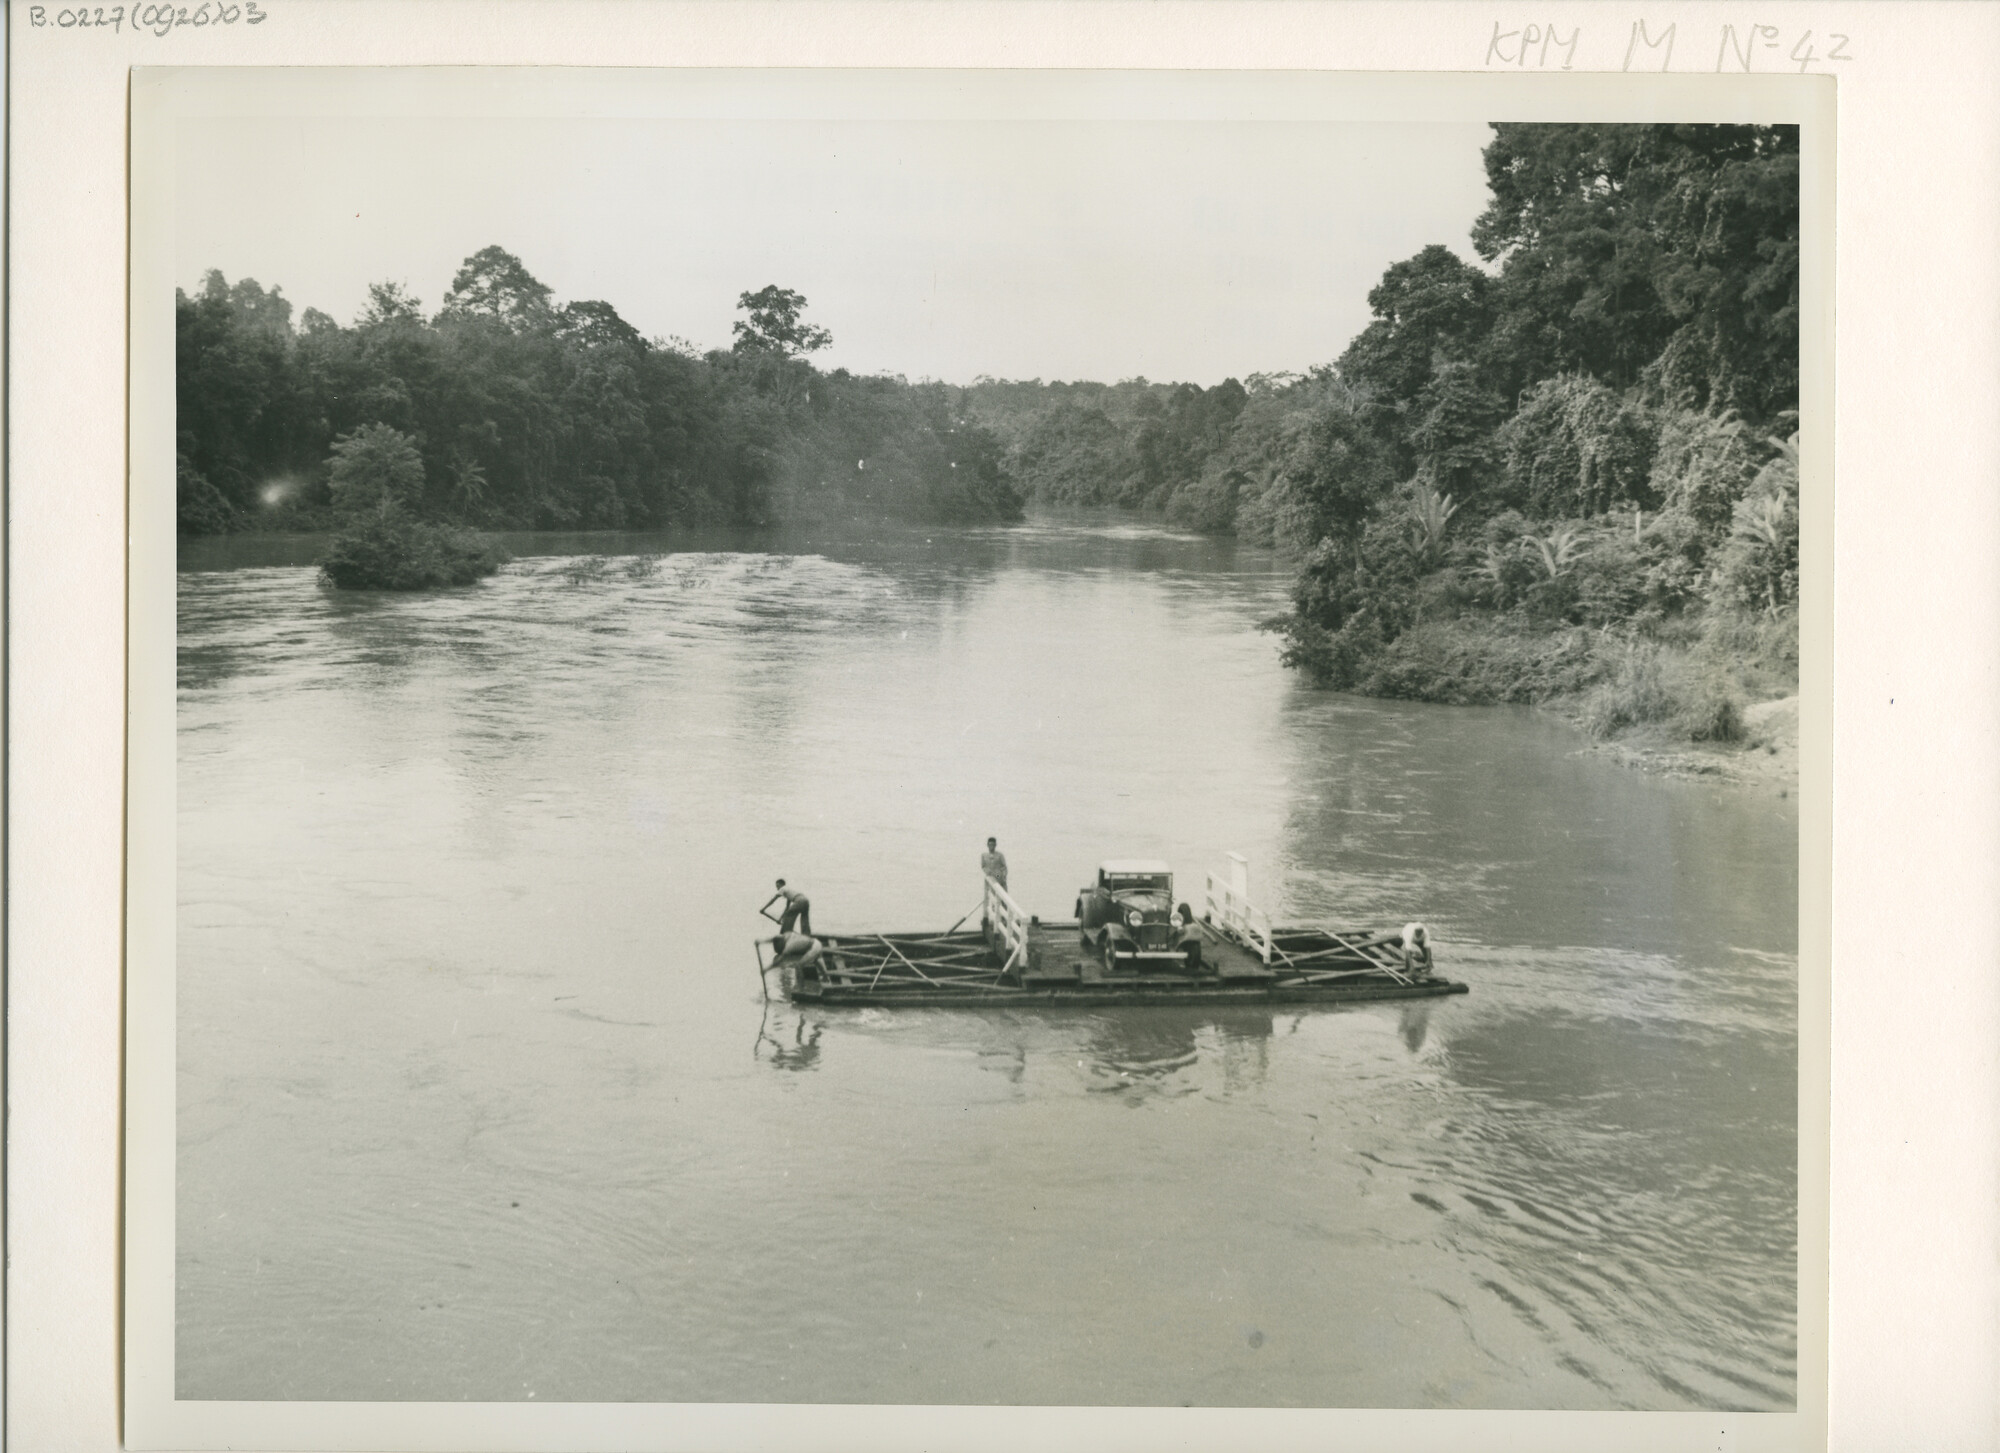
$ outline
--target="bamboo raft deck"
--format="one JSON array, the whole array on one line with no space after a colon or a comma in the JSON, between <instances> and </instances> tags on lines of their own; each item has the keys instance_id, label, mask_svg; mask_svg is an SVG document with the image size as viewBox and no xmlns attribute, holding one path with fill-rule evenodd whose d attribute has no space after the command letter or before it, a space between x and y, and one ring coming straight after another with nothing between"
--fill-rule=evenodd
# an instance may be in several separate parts
<instances>
[{"instance_id":1,"label":"bamboo raft deck","mask_svg":"<svg viewBox=\"0 0 2000 1453\"><path fill-rule=\"evenodd\" d=\"M1086 1007L1131 1004L1233 1003L1328 1003L1436 997L1469 992L1466 984L1405 968L1398 934L1343 933L1313 928L1269 929L1270 961L1212 923L1203 920L1203 968L1199 976L1149 965L1149 972L1110 971L1081 945L1078 922L1029 920L1018 945L983 932L822 934L820 962L802 972L796 955L765 962L765 944L757 944L760 973L777 970L782 991L793 1003L854 1007L1046 1005Z\"/></svg>"}]
</instances>

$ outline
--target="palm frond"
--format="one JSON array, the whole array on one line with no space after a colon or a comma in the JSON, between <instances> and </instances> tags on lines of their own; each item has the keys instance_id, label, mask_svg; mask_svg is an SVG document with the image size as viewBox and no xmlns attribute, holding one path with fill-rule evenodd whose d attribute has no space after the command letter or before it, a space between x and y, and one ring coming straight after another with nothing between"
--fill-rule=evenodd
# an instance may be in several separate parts
<instances>
[{"instance_id":1,"label":"palm frond","mask_svg":"<svg viewBox=\"0 0 2000 1453\"><path fill-rule=\"evenodd\" d=\"M1545 536L1523 535L1520 542L1523 550L1540 563L1548 579L1553 580L1561 577L1582 551L1582 535L1575 525L1564 524Z\"/></svg>"},{"instance_id":2,"label":"palm frond","mask_svg":"<svg viewBox=\"0 0 2000 1453\"><path fill-rule=\"evenodd\" d=\"M1413 554L1423 563L1434 563L1442 554L1446 529L1457 507L1449 494L1441 495L1426 482L1420 481L1414 486L1411 508Z\"/></svg>"}]
</instances>

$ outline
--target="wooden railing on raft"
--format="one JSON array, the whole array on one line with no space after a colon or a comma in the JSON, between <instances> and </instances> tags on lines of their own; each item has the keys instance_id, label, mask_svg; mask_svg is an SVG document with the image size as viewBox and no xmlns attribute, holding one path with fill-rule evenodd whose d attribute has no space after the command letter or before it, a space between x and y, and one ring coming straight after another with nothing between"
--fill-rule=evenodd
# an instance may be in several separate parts
<instances>
[{"instance_id":1,"label":"wooden railing on raft","mask_svg":"<svg viewBox=\"0 0 2000 1453\"><path fill-rule=\"evenodd\" d=\"M1225 882L1215 871L1207 874L1205 919L1210 925L1259 957L1267 967L1273 962L1273 935L1269 917L1252 903L1248 894L1248 862L1241 854L1231 853L1230 879Z\"/></svg>"},{"instance_id":2,"label":"wooden railing on raft","mask_svg":"<svg viewBox=\"0 0 2000 1453\"><path fill-rule=\"evenodd\" d=\"M1406 948L1401 931L1373 934L1343 934L1328 930L1310 930L1294 933L1278 932L1273 941L1274 960L1286 974L1310 983L1369 975L1384 975L1399 983L1410 983L1430 966L1428 952L1414 954Z\"/></svg>"},{"instance_id":3,"label":"wooden railing on raft","mask_svg":"<svg viewBox=\"0 0 2000 1453\"><path fill-rule=\"evenodd\" d=\"M822 951L811 969L828 987L873 989L884 986L1019 992L1019 983L1009 981L1010 971L997 965L984 934L970 930L960 933L881 933L829 934L820 939ZM794 959L774 958L765 963L760 946L760 968L798 973L802 966Z\"/></svg>"},{"instance_id":4,"label":"wooden railing on raft","mask_svg":"<svg viewBox=\"0 0 2000 1453\"><path fill-rule=\"evenodd\" d=\"M1379 974L1405 985L1430 967L1429 950L1412 950L1401 931L1370 935L1336 933L1330 930L1274 931L1269 916L1249 899L1248 860L1241 854L1231 852L1228 879L1212 871L1207 876L1207 923L1213 931L1253 953L1282 976L1312 982Z\"/></svg>"},{"instance_id":5,"label":"wooden railing on raft","mask_svg":"<svg viewBox=\"0 0 2000 1453\"><path fill-rule=\"evenodd\" d=\"M1029 964L1029 917L994 878L987 876L984 880L984 903L982 911L984 919L1009 952L999 973L1005 975Z\"/></svg>"}]
</instances>

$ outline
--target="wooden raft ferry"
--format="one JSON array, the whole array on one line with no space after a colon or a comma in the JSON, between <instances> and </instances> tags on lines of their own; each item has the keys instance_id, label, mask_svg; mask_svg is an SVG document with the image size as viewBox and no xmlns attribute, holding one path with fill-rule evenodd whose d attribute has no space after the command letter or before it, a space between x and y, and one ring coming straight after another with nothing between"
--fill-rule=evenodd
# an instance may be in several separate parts
<instances>
[{"instance_id":1,"label":"wooden raft ferry","mask_svg":"<svg viewBox=\"0 0 2000 1453\"><path fill-rule=\"evenodd\" d=\"M1191 927L1200 937L1200 950L1184 959L1163 953L1091 953L1087 946L1093 915L1049 922L1026 914L996 881L985 879L981 929L966 931L822 934L819 954L768 958L769 943L757 939L758 963L768 996L773 971L785 996L797 1004L852 1007L1054 1005L1331 1003L1444 996L1469 992L1467 985L1435 974L1427 941L1414 951L1404 940L1412 928L1382 933L1275 927L1247 898L1247 866L1235 854L1231 879L1208 874L1206 912Z\"/></svg>"}]
</instances>

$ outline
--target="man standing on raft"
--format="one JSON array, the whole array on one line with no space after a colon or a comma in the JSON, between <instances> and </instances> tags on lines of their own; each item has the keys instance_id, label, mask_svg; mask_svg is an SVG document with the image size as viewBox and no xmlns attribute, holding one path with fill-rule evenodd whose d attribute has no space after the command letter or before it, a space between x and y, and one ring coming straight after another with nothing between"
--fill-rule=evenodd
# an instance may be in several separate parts
<instances>
[{"instance_id":1,"label":"man standing on raft","mask_svg":"<svg viewBox=\"0 0 2000 1453\"><path fill-rule=\"evenodd\" d=\"M787 888L785 880L781 878L776 881L776 890L759 911L767 916L770 906L782 899L786 902L779 925L780 935L790 935L796 921L801 930L808 936L812 934L809 899L805 893Z\"/></svg>"},{"instance_id":2,"label":"man standing on raft","mask_svg":"<svg viewBox=\"0 0 2000 1453\"><path fill-rule=\"evenodd\" d=\"M992 880L1003 890L1007 889L1008 872L1006 858L997 848L997 838L989 837L986 841L986 848L980 859L981 870L985 878ZM991 935L990 917L982 911L982 932ZM986 901L982 894L982 907Z\"/></svg>"}]
</instances>

